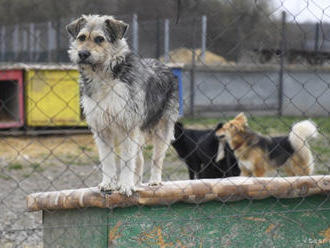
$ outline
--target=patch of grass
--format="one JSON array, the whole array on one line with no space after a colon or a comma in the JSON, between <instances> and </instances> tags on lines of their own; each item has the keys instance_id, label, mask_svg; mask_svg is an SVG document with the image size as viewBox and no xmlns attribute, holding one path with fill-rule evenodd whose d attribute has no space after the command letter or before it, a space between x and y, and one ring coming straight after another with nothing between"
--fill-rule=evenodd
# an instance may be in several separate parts
<instances>
[{"instance_id":1,"label":"patch of grass","mask_svg":"<svg viewBox=\"0 0 330 248\"><path fill-rule=\"evenodd\" d=\"M25 178L29 178L31 175L31 173L24 173L22 176Z\"/></svg>"},{"instance_id":2,"label":"patch of grass","mask_svg":"<svg viewBox=\"0 0 330 248\"><path fill-rule=\"evenodd\" d=\"M88 163L80 159L78 159L73 161L72 160L71 165L82 166L84 166L92 164L93 162L89 160L89 162Z\"/></svg>"},{"instance_id":3,"label":"patch of grass","mask_svg":"<svg viewBox=\"0 0 330 248\"><path fill-rule=\"evenodd\" d=\"M12 177L2 174L0 174L0 179L6 180L10 180L11 178Z\"/></svg>"},{"instance_id":4,"label":"patch of grass","mask_svg":"<svg viewBox=\"0 0 330 248\"><path fill-rule=\"evenodd\" d=\"M33 170L34 171L40 172L44 171L44 168L41 167L39 163L32 163L29 165Z\"/></svg>"},{"instance_id":5,"label":"patch of grass","mask_svg":"<svg viewBox=\"0 0 330 248\"><path fill-rule=\"evenodd\" d=\"M100 163L99 158L99 156L97 155L93 155L89 157L91 158L90 159L93 164L99 164Z\"/></svg>"},{"instance_id":6,"label":"patch of grass","mask_svg":"<svg viewBox=\"0 0 330 248\"><path fill-rule=\"evenodd\" d=\"M7 167L8 170L19 170L23 169L23 165L17 162L13 163L10 163Z\"/></svg>"},{"instance_id":7,"label":"patch of grass","mask_svg":"<svg viewBox=\"0 0 330 248\"><path fill-rule=\"evenodd\" d=\"M152 151L153 147L152 145L147 145L145 148L145 150L150 151Z\"/></svg>"},{"instance_id":8,"label":"patch of grass","mask_svg":"<svg viewBox=\"0 0 330 248\"><path fill-rule=\"evenodd\" d=\"M92 148L84 145L81 145L78 147L79 149L80 150L83 152L92 152Z\"/></svg>"},{"instance_id":9,"label":"patch of grass","mask_svg":"<svg viewBox=\"0 0 330 248\"><path fill-rule=\"evenodd\" d=\"M210 118L184 118L180 120L185 125L192 126L192 127L197 125L210 126L215 126L218 122L223 121L223 122L230 119L230 118L225 119L227 120L222 119Z\"/></svg>"},{"instance_id":10,"label":"patch of grass","mask_svg":"<svg viewBox=\"0 0 330 248\"><path fill-rule=\"evenodd\" d=\"M290 117L284 116L286 117L274 116L250 116L247 114L248 118L248 122L251 129L264 134L284 134L288 133L293 123L306 119L310 119L316 123L319 128L320 133L325 134L329 137L330 131L330 119L327 117L317 117L313 118L301 117ZM217 123L222 122L226 122L234 117L227 117L225 118L183 118L181 121L186 125L192 128L196 127L205 128L210 128L215 127Z\"/></svg>"},{"instance_id":11,"label":"patch of grass","mask_svg":"<svg viewBox=\"0 0 330 248\"><path fill-rule=\"evenodd\" d=\"M79 155L69 154L64 154L60 156L57 157L66 165L83 166L94 164L97 163L98 159L98 157L97 155L89 154L90 155L84 154Z\"/></svg>"},{"instance_id":12,"label":"patch of grass","mask_svg":"<svg viewBox=\"0 0 330 248\"><path fill-rule=\"evenodd\" d=\"M152 157L152 152L153 146L151 145L147 145L143 150L143 152L144 158L150 160Z\"/></svg>"},{"instance_id":13,"label":"patch of grass","mask_svg":"<svg viewBox=\"0 0 330 248\"><path fill-rule=\"evenodd\" d=\"M330 149L327 147L320 146L316 145L314 145L313 148L314 151L320 154L326 154L330 155Z\"/></svg>"},{"instance_id":14,"label":"patch of grass","mask_svg":"<svg viewBox=\"0 0 330 248\"><path fill-rule=\"evenodd\" d=\"M172 146L167 150L165 160L169 162L176 162L178 159L178 155L174 148Z\"/></svg>"},{"instance_id":15,"label":"patch of grass","mask_svg":"<svg viewBox=\"0 0 330 248\"><path fill-rule=\"evenodd\" d=\"M74 156L70 154L66 154L68 155L61 156L61 161L66 165L82 165L81 160L80 162L79 156Z\"/></svg>"}]
</instances>

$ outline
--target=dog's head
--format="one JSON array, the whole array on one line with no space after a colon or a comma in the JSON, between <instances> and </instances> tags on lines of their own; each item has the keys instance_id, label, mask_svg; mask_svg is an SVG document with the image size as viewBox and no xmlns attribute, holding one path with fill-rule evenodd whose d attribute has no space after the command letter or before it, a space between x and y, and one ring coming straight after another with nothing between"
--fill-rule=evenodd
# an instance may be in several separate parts
<instances>
[{"instance_id":1,"label":"dog's head","mask_svg":"<svg viewBox=\"0 0 330 248\"><path fill-rule=\"evenodd\" d=\"M175 125L174 129L174 133L175 141L176 141L182 137L183 137L184 133L184 127L182 123L180 122L176 122Z\"/></svg>"},{"instance_id":2,"label":"dog's head","mask_svg":"<svg viewBox=\"0 0 330 248\"><path fill-rule=\"evenodd\" d=\"M218 138L222 138L227 137L225 138L230 139L242 131L243 133L248 126L247 119L244 113L241 113L234 118L234 119L229 121L223 125L219 125L217 130L216 131L216 135Z\"/></svg>"},{"instance_id":3,"label":"dog's head","mask_svg":"<svg viewBox=\"0 0 330 248\"><path fill-rule=\"evenodd\" d=\"M83 16L75 20L65 27L71 38L71 46L69 52L70 57L73 63L80 65L92 65L90 66L105 65L111 63L110 60L118 56L122 56L123 52L128 49L124 36L129 25L123 22L124 21L117 20L110 16L84 15Z\"/></svg>"}]
</instances>

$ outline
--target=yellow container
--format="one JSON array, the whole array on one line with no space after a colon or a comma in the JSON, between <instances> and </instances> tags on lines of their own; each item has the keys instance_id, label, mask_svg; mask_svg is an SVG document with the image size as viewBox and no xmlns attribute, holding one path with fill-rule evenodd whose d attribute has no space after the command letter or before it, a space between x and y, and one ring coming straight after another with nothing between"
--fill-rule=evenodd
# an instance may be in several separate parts
<instances>
[{"instance_id":1,"label":"yellow container","mask_svg":"<svg viewBox=\"0 0 330 248\"><path fill-rule=\"evenodd\" d=\"M72 69L68 70L58 69L51 70L52 69L30 69L25 72L25 111L26 124L29 126L87 126L85 121L83 119L82 111L80 107L80 98L78 78L79 74L77 70Z\"/></svg>"}]
</instances>

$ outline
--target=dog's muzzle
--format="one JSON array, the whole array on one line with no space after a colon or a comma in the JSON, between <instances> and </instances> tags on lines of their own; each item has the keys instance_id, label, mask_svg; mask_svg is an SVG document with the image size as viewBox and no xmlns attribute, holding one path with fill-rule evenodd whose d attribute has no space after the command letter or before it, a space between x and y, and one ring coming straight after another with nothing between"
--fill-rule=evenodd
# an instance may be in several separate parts
<instances>
[{"instance_id":1,"label":"dog's muzzle","mask_svg":"<svg viewBox=\"0 0 330 248\"><path fill-rule=\"evenodd\" d=\"M81 50L83 51L79 51L78 54L80 61L80 63L86 63L88 58L90 57L91 53L87 50Z\"/></svg>"}]
</instances>

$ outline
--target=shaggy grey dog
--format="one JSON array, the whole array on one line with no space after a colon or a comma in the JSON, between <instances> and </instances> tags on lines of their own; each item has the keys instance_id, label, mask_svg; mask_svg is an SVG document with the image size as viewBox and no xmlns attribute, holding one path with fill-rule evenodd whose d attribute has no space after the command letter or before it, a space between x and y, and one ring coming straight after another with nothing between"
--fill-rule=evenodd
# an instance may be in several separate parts
<instances>
[{"instance_id":1,"label":"shaggy grey dog","mask_svg":"<svg viewBox=\"0 0 330 248\"><path fill-rule=\"evenodd\" d=\"M160 184L163 161L167 150L173 137L174 124L178 117L178 104L177 81L170 70L158 61L151 59L141 59L131 52L124 37L128 25L110 16L85 15L69 24L66 28L72 39L69 54L72 61L78 65L80 73L80 81L82 89L82 104L87 122L93 132L103 170L103 179L99 186L100 190L107 191L119 190L122 194L131 195L134 190L134 186L142 182L143 168L144 161L142 151L142 147L148 139L153 145L153 151L150 184L155 185ZM119 157L120 162L118 174L115 162L115 156ZM116 154L115 143L119 148L120 154Z\"/></svg>"}]
</instances>

